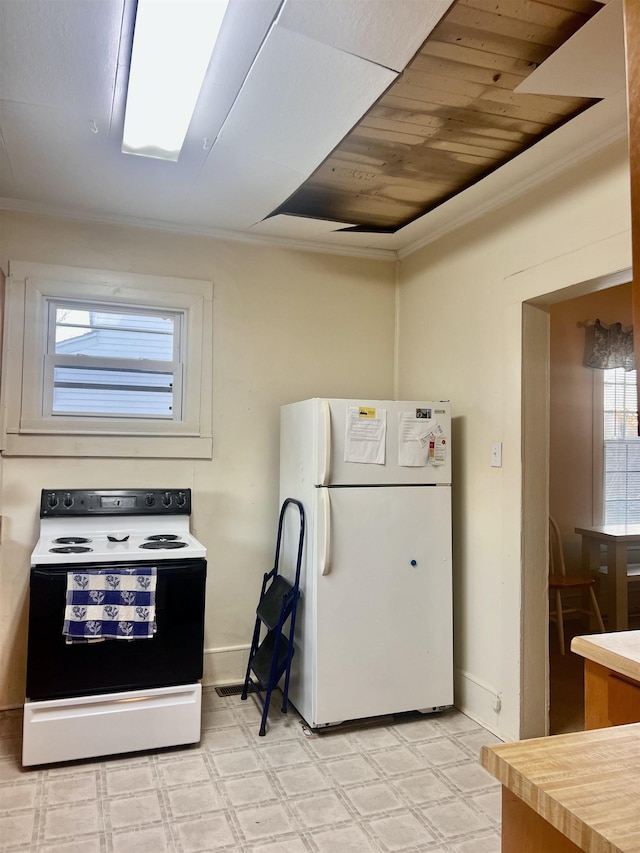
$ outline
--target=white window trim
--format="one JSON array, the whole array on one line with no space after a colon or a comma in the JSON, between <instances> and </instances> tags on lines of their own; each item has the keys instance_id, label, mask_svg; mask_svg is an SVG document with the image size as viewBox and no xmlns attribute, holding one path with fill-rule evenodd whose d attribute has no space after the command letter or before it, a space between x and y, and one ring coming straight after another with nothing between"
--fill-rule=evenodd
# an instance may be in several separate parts
<instances>
[{"instance_id":1,"label":"white window trim","mask_svg":"<svg viewBox=\"0 0 640 853\"><path fill-rule=\"evenodd\" d=\"M6 291L2 387L0 397L3 418L2 449L5 455L212 458L212 322L213 284L207 281L11 261ZM43 416L42 409L47 323L47 300L52 298L147 306L183 310L186 320L186 333L183 417L182 421L150 419Z\"/></svg>"},{"instance_id":2,"label":"white window trim","mask_svg":"<svg viewBox=\"0 0 640 853\"><path fill-rule=\"evenodd\" d=\"M604 525L604 393L604 378L602 370L592 369L593 380L592 387L592 434L593 438L592 471L592 525Z\"/></svg>"}]
</instances>

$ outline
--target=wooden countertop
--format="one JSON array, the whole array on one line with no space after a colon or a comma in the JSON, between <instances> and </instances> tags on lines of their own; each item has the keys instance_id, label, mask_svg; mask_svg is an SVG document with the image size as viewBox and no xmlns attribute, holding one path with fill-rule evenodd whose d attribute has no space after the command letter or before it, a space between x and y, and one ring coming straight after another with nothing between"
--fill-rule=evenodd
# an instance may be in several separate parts
<instances>
[{"instance_id":1,"label":"wooden countertop","mask_svg":"<svg viewBox=\"0 0 640 853\"><path fill-rule=\"evenodd\" d=\"M640 631L622 631L617 632L574 637L571 643L571 651L608 669L640 682Z\"/></svg>"},{"instance_id":2,"label":"wooden countertop","mask_svg":"<svg viewBox=\"0 0 640 853\"><path fill-rule=\"evenodd\" d=\"M640 853L640 722L629 725L481 747L481 765L544 819L587 853Z\"/></svg>"}]
</instances>

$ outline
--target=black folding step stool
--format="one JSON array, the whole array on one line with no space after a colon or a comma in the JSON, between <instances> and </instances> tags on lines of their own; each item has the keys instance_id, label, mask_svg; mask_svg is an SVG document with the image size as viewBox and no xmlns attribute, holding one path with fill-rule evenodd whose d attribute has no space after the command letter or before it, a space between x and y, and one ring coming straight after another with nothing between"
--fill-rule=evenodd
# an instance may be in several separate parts
<instances>
[{"instance_id":1,"label":"black folding step stool","mask_svg":"<svg viewBox=\"0 0 640 853\"><path fill-rule=\"evenodd\" d=\"M305 529L305 517L303 505L297 499L287 498L283 503L280 511L273 569L264 575L260 597L256 612L256 619L244 685L241 699L246 700L250 684L262 704L263 710L259 735L264 736L266 732L266 724L272 692L284 674L282 712L287 714L287 703L291 663L294 652L294 637L296 610L299 597L299 585ZM287 510L292 505L298 507L300 523L295 579L293 585L279 574L279 566L284 523ZM261 629L264 624L267 635L260 641ZM289 637L282 632L288 619Z\"/></svg>"}]
</instances>

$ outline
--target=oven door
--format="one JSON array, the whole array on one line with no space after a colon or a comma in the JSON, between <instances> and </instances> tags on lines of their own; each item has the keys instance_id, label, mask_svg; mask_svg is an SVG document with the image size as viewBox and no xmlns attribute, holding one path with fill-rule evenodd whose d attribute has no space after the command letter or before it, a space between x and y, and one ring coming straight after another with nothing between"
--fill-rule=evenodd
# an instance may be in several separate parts
<instances>
[{"instance_id":1,"label":"oven door","mask_svg":"<svg viewBox=\"0 0 640 853\"><path fill-rule=\"evenodd\" d=\"M35 566L31 570L26 697L33 701L194 683L202 677L203 662L206 561L202 559L166 560L157 562L156 615L157 630L152 638L133 640L107 640L101 643L67 644L62 633L66 595L67 571L86 571L140 565L117 563L64 566Z\"/></svg>"}]
</instances>

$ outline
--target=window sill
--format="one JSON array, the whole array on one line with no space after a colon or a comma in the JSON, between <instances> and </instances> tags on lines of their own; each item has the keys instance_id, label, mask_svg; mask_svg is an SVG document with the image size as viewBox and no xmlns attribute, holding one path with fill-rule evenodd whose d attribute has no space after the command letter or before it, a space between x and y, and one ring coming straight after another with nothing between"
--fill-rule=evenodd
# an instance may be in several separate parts
<instances>
[{"instance_id":1,"label":"window sill","mask_svg":"<svg viewBox=\"0 0 640 853\"><path fill-rule=\"evenodd\" d=\"M128 436L100 435L91 436L83 435L43 435L7 434L2 452L3 456L100 457L212 459L212 437L176 436Z\"/></svg>"}]
</instances>

